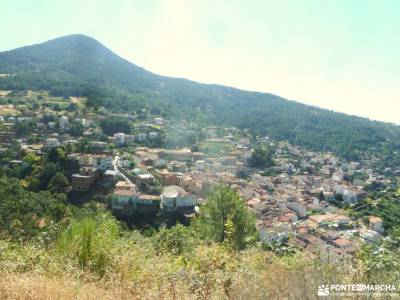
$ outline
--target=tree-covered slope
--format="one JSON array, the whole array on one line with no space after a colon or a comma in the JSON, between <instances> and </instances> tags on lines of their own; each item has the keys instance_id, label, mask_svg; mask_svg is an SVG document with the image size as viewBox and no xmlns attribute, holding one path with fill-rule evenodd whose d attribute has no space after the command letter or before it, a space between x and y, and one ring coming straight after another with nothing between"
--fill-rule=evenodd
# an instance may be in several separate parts
<instances>
[{"instance_id":1,"label":"tree-covered slope","mask_svg":"<svg viewBox=\"0 0 400 300\"><path fill-rule=\"evenodd\" d=\"M394 159L398 159L395 151L398 147L398 141L400 137L400 127L390 124L347 115L305 105L266 93L250 92L223 86L202 84L183 79L160 76L143 69L121 58L92 38L82 35L70 35L39 44L0 53L0 73L10 75L0 78L0 89L17 90L47 90L55 95L74 96L81 95L96 98L107 108L117 111L125 111L149 108L172 117L195 118L199 117L215 123L251 129L256 133L291 142L316 150L330 150L349 158L355 158L363 151L381 151L384 147L390 155L395 154Z\"/></svg>"}]
</instances>

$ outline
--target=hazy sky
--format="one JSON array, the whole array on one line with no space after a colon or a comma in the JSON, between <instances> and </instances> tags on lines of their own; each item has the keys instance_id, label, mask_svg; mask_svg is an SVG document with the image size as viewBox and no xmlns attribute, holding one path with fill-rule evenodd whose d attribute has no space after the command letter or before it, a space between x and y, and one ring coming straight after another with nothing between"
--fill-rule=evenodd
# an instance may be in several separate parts
<instances>
[{"instance_id":1,"label":"hazy sky","mask_svg":"<svg viewBox=\"0 0 400 300\"><path fill-rule=\"evenodd\" d=\"M125 0L71 0L67 1L57 0L0 0L0 51L40 42L56 37L73 33L82 33L94 37L118 54L134 63L159 74L186 78L202 82L223 84L244 89L271 92L290 99L335 110L380 120L400 123L400 0L387 1L381 0L286 0L273 1L261 0L192 0Z\"/></svg>"}]
</instances>

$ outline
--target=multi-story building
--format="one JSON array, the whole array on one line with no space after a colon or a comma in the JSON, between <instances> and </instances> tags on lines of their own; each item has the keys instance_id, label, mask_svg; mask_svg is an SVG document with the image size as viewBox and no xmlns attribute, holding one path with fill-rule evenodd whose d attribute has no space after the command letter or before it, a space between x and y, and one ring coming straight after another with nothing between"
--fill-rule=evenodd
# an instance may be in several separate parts
<instances>
[{"instance_id":1,"label":"multi-story building","mask_svg":"<svg viewBox=\"0 0 400 300\"><path fill-rule=\"evenodd\" d=\"M56 138L47 138L45 141L44 147L48 149L55 148L53 147L58 147L60 144L58 139Z\"/></svg>"},{"instance_id":2,"label":"multi-story building","mask_svg":"<svg viewBox=\"0 0 400 300\"><path fill-rule=\"evenodd\" d=\"M88 167L83 167L85 168L81 168L80 172L72 175L71 184L73 192L74 191L88 191L93 185L97 179L99 175L97 169Z\"/></svg>"},{"instance_id":3,"label":"multi-story building","mask_svg":"<svg viewBox=\"0 0 400 300\"><path fill-rule=\"evenodd\" d=\"M137 191L136 185L130 182L126 181L120 181L115 185L114 196L112 206L113 212L119 215L128 215L132 214L136 212L141 213L154 213L159 211L160 205L160 196L141 194Z\"/></svg>"},{"instance_id":4,"label":"multi-story building","mask_svg":"<svg viewBox=\"0 0 400 300\"><path fill-rule=\"evenodd\" d=\"M121 146L125 145L125 140L126 134L124 133L116 133L112 136L116 139L116 144L117 146Z\"/></svg>"},{"instance_id":5,"label":"multi-story building","mask_svg":"<svg viewBox=\"0 0 400 300\"><path fill-rule=\"evenodd\" d=\"M181 187L172 185L173 186L168 186L164 187L161 196L161 209L167 212L194 211L195 206L196 204L196 200L193 196L189 194Z\"/></svg>"},{"instance_id":6,"label":"multi-story building","mask_svg":"<svg viewBox=\"0 0 400 300\"><path fill-rule=\"evenodd\" d=\"M81 167L90 167L98 169L103 172L107 170L113 169L113 157L111 153L93 154L85 154L73 153L68 156L69 159L73 159L78 160L80 168Z\"/></svg>"}]
</instances>

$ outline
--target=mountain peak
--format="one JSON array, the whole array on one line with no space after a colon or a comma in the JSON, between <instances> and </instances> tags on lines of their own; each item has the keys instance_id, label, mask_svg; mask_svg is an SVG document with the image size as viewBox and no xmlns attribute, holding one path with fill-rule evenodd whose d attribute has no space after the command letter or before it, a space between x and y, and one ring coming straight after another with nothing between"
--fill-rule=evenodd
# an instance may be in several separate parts
<instances>
[{"instance_id":1,"label":"mountain peak","mask_svg":"<svg viewBox=\"0 0 400 300\"><path fill-rule=\"evenodd\" d=\"M60 40L64 39L64 40L68 39L81 40L89 40L98 42L97 41L97 40L90 36L80 33L73 33L75 34L71 34L63 36L58 37L50 40Z\"/></svg>"},{"instance_id":2,"label":"mountain peak","mask_svg":"<svg viewBox=\"0 0 400 300\"><path fill-rule=\"evenodd\" d=\"M71 34L47 41L47 42L41 44L30 46L33 47L41 47L52 52L65 51L73 51L77 53L89 55L98 54L99 51L103 51L109 53L113 53L109 50L105 46L95 39L86 35L80 34Z\"/></svg>"},{"instance_id":3,"label":"mountain peak","mask_svg":"<svg viewBox=\"0 0 400 300\"><path fill-rule=\"evenodd\" d=\"M71 34L69 35L63 36L53 39L47 41L47 42L41 44L39 45L52 44L62 44L66 45L70 44L74 46L88 45L101 46L105 48L107 48L95 39L89 36L82 34Z\"/></svg>"},{"instance_id":4,"label":"mountain peak","mask_svg":"<svg viewBox=\"0 0 400 300\"><path fill-rule=\"evenodd\" d=\"M37 61L46 61L63 60L64 57L78 56L82 58L90 59L94 57L103 56L116 56L115 54L94 38L83 34L72 34L52 39L43 43L31 45L0 53L3 58L14 60L13 59L19 60L24 59L34 59Z\"/></svg>"}]
</instances>

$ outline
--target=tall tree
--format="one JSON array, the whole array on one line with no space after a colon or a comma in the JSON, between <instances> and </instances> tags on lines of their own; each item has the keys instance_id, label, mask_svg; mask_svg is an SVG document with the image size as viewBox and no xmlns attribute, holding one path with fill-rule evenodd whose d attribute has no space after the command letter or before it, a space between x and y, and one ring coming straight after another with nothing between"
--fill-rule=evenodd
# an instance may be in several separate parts
<instances>
[{"instance_id":1,"label":"tall tree","mask_svg":"<svg viewBox=\"0 0 400 300\"><path fill-rule=\"evenodd\" d=\"M265 168L273 166L275 163L273 157L273 150L271 147L265 146L258 146L253 149L250 165L254 167Z\"/></svg>"},{"instance_id":2,"label":"tall tree","mask_svg":"<svg viewBox=\"0 0 400 300\"><path fill-rule=\"evenodd\" d=\"M63 192L65 189L69 184L68 180L67 179L62 172L57 172L51 179L48 187L51 191L58 192Z\"/></svg>"},{"instance_id":3,"label":"tall tree","mask_svg":"<svg viewBox=\"0 0 400 300\"><path fill-rule=\"evenodd\" d=\"M227 186L222 184L219 184L210 192L207 203L203 206L201 215L199 220L200 226L206 236L216 242L221 243L228 244L236 249L244 249L256 237L255 218L250 212L248 212L243 201L234 190Z\"/></svg>"}]
</instances>

